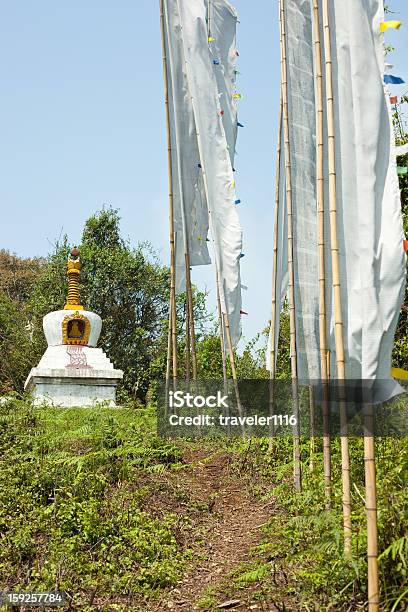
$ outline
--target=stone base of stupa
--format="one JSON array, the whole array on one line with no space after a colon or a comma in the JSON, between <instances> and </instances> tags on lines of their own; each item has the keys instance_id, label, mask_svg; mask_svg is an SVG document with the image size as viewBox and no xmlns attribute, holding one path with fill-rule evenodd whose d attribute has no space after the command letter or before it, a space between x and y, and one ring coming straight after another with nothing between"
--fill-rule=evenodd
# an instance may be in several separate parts
<instances>
[{"instance_id":1,"label":"stone base of stupa","mask_svg":"<svg viewBox=\"0 0 408 612\"><path fill-rule=\"evenodd\" d=\"M116 406L116 389L118 384L123 377L123 371L114 369L113 365L101 349L84 346L58 345L60 346L49 346L37 367L32 369L25 383L25 390L33 395L35 405L45 404L58 407L91 406L102 403L112 407Z\"/></svg>"}]
</instances>

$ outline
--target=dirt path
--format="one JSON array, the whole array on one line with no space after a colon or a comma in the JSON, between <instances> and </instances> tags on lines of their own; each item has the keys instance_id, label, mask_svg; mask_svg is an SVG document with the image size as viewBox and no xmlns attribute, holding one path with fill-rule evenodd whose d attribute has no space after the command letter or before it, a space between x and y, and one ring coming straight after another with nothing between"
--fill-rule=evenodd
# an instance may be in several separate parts
<instances>
[{"instance_id":1,"label":"dirt path","mask_svg":"<svg viewBox=\"0 0 408 612\"><path fill-rule=\"evenodd\" d=\"M230 470L231 456L223 454L207 457L202 453L196 452L185 458L190 467L177 476L178 485L188 490L194 506L207 509L207 512L201 512L198 524L193 527L195 539L191 544L193 559L191 567L175 587L171 590L154 610L198 610L207 609L197 605L210 586L217 593L217 605L230 603L223 609L244 610L262 610L262 605L256 602L242 602L231 582L231 593L228 586L228 575L241 564L250 560L250 549L261 541L261 528L268 520L272 513L272 504L256 501L249 495L247 486L236 472L232 475ZM263 609L272 610L268 607Z\"/></svg>"}]
</instances>

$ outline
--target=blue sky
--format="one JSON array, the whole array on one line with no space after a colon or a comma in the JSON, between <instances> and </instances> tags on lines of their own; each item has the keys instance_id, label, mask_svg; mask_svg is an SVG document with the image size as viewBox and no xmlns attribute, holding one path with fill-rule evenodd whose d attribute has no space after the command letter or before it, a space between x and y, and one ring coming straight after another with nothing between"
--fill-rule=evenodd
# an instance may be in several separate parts
<instances>
[{"instance_id":1,"label":"blue sky","mask_svg":"<svg viewBox=\"0 0 408 612\"><path fill-rule=\"evenodd\" d=\"M158 0L85 0L24 2L20 0L0 0L0 195L1 229L0 246L22 256L45 255L63 232L73 243L79 241L84 221L105 203L120 209L123 233L134 243L150 240L164 262L168 261L167 171ZM248 340L267 324L270 310L276 136L278 107L279 63L277 0L236 0L241 22L239 26L240 75L239 90L244 94L240 106L240 120L245 126L240 132L237 150L237 185L246 255L242 263L243 283L249 287L244 294L244 335ZM407 61L408 51L408 6L406 0L390 0L389 4L406 26L398 32L387 32L387 41L399 47L390 59L395 65L394 73L408 79ZM195 269L193 281L210 291L209 305L214 303L213 271Z\"/></svg>"}]
</instances>

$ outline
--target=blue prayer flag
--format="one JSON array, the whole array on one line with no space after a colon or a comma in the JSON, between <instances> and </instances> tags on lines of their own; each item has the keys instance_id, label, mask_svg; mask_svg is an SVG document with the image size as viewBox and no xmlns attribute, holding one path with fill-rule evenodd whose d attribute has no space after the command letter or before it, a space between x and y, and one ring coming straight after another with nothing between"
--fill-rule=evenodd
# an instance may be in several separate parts
<instances>
[{"instance_id":1,"label":"blue prayer flag","mask_svg":"<svg viewBox=\"0 0 408 612\"><path fill-rule=\"evenodd\" d=\"M384 82L387 84L393 84L397 85L398 84L402 84L406 82L402 79L402 78L391 75L384 75Z\"/></svg>"}]
</instances>

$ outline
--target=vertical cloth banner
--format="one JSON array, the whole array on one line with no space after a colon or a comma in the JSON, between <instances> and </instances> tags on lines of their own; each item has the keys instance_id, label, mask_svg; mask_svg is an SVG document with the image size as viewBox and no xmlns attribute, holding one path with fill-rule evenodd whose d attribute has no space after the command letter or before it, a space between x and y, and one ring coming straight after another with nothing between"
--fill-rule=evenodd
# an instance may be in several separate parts
<instances>
[{"instance_id":1,"label":"vertical cloth banner","mask_svg":"<svg viewBox=\"0 0 408 612\"><path fill-rule=\"evenodd\" d=\"M320 379L319 310L319 283L317 225L316 166L316 114L312 6L311 0L285 0L285 16L288 106L290 160L292 211L294 275L295 289L297 367L299 380ZM282 127L281 142L281 159L278 228L278 255L277 268L273 275L276 280L276 299L275 319L271 324L267 353L267 368L271 371L272 325L275 330L275 357L277 353L281 311L288 287L288 231L286 197L285 167L289 161L285 159L284 132Z\"/></svg>"},{"instance_id":2,"label":"vertical cloth banner","mask_svg":"<svg viewBox=\"0 0 408 612\"><path fill-rule=\"evenodd\" d=\"M205 192L208 208L210 229L214 242L215 262L220 281L220 289L221 307L224 314L228 314L233 344L237 343L241 334L241 311L242 307L241 294L240 261L242 249L242 231L235 203L236 199L233 170L223 121L217 80L214 71L214 64L208 47L207 8L204 0L175 0L179 8L182 28L181 35L185 59L185 68L197 132L197 138Z\"/></svg>"},{"instance_id":3,"label":"vertical cloth banner","mask_svg":"<svg viewBox=\"0 0 408 612\"><path fill-rule=\"evenodd\" d=\"M391 377L391 359L394 337L405 289L405 256L402 249L403 231L400 197L395 166L394 140L389 105L383 86L384 65L383 38L379 25L384 19L383 0L334 0L330 5L330 17L333 35L333 60L336 113L336 143L338 191L338 215L341 281L347 378L382 380L382 385L374 386L374 401L379 402L389 399L400 391L400 387ZM330 347L334 355L335 343L332 316ZM332 359L332 374L335 378L335 359Z\"/></svg>"},{"instance_id":4,"label":"vertical cloth banner","mask_svg":"<svg viewBox=\"0 0 408 612\"><path fill-rule=\"evenodd\" d=\"M295 276L296 335L298 378L302 380L319 379L321 375L320 364L319 325L319 286L316 185L316 112L312 10L311 0L286 0L285 5L288 102L289 130L289 143L291 155L291 165L293 222L293 248Z\"/></svg>"},{"instance_id":5,"label":"vertical cloth banner","mask_svg":"<svg viewBox=\"0 0 408 612\"><path fill-rule=\"evenodd\" d=\"M234 169L237 136L238 132L238 123L237 102L234 96L236 90L237 48L236 36L238 19L237 10L226 0L206 0L208 35L212 41L209 46L213 64L213 70L216 78L220 103L222 120L232 167ZM224 338L226 355L228 352L228 341ZM236 320L235 327L241 324Z\"/></svg>"},{"instance_id":6,"label":"vertical cloth banner","mask_svg":"<svg viewBox=\"0 0 408 612\"><path fill-rule=\"evenodd\" d=\"M334 0L330 5L330 15L333 51L338 228L346 372L347 379L373 380L373 401L382 403L400 392L402 388L391 378L391 358L396 328L405 290L406 258L401 247L404 238L396 163L396 153L405 154L406 148L396 150L388 93L384 88L383 78L385 70L382 35L380 25L384 18L383 0ZM318 277L315 171L315 126L314 75L310 0L285 0L286 12L288 93L294 233L295 295L299 379L319 378ZM326 203L326 280L329 332L329 349L331 353L331 377L336 378L336 354L332 292L331 251L328 207ZM325 171L327 177L328 165L326 148Z\"/></svg>"},{"instance_id":7,"label":"vertical cloth banner","mask_svg":"<svg viewBox=\"0 0 408 612\"><path fill-rule=\"evenodd\" d=\"M206 0L209 34L214 40L210 45L210 51L212 56L222 111L222 119L232 166L234 167L235 151L238 127L237 108L237 102L234 96L236 85L237 51L236 34L238 16L235 8L225 0ZM214 64L217 60L220 64Z\"/></svg>"},{"instance_id":8,"label":"vertical cloth banner","mask_svg":"<svg viewBox=\"0 0 408 612\"><path fill-rule=\"evenodd\" d=\"M209 227L208 210L205 195L199 182L201 174L200 165L200 158L197 140L197 132L185 68L185 56L182 42L181 23L177 0L165 0L165 38L169 87L170 124L173 165L173 190L176 263L176 292L181 293L186 290L186 268L185 255L188 247L190 255L190 266L211 264L211 260L209 256L207 238Z\"/></svg>"}]
</instances>

